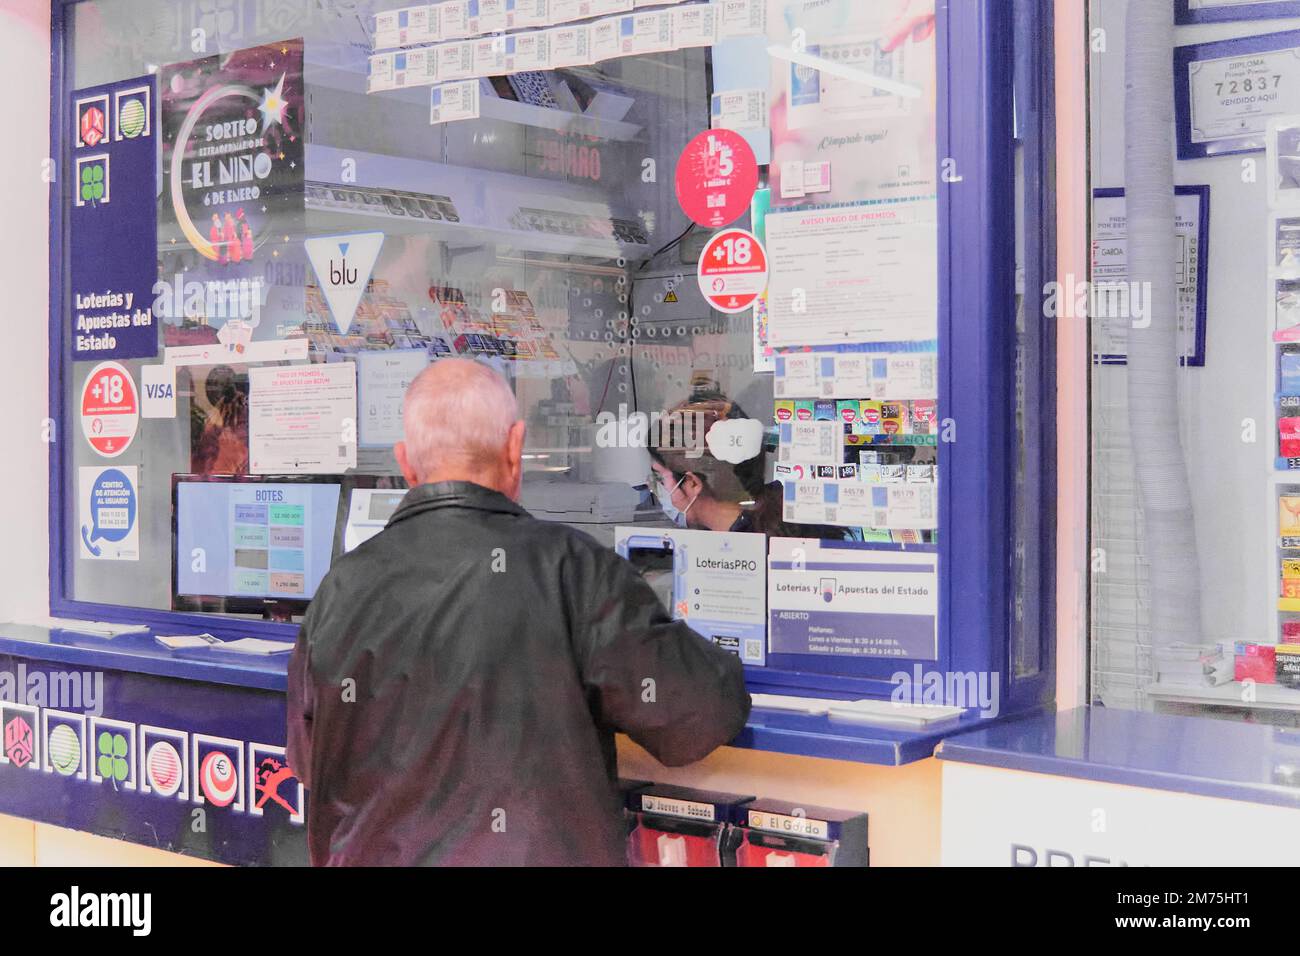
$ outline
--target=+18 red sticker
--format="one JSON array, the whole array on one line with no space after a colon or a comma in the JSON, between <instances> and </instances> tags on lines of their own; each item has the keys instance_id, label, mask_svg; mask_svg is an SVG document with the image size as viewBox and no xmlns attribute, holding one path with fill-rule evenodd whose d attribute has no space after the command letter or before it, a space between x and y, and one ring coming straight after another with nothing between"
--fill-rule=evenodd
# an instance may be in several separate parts
<instances>
[{"instance_id":1,"label":"+18 red sticker","mask_svg":"<svg viewBox=\"0 0 1300 956\"><path fill-rule=\"evenodd\" d=\"M702 293L713 308L727 314L738 313L752 306L768 286L768 262L766 253L760 241L750 232L740 229L727 229L716 234L705 247L699 259L698 282Z\"/></svg>"},{"instance_id":2,"label":"+18 red sticker","mask_svg":"<svg viewBox=\"0 0 1300 956\"><path fill-rule=\"evenodd\" d=\"M81 396L80 411L83 434L94 449L102 456L112 458L122 454L134 439L138 427L140 408L137 391L129 371L118 362L103 362L93 368L84 383Z\"/></svg>"}]
</instances>

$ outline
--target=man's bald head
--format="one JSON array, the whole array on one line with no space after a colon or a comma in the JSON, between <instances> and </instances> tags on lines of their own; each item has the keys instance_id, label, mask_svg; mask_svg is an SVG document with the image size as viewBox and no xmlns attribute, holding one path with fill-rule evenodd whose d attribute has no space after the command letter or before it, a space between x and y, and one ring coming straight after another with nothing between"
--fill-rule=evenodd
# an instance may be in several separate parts
<instances>
[{"instance_id":1,"label":"man's bald head","mask_svg":"<svg viewBox=\"0 0 1300 956\"><path fill-rule=\"evenodd\" d=\"M471 481L517 499L522 472L521 459L525 425L519 418L516 399L507 381L489 366L468 359L450 358L434 362L411 383L404 398L403 415L405 441L395 445L394 453L410 485L452 480Z\"/></svg>"}]
</instances>

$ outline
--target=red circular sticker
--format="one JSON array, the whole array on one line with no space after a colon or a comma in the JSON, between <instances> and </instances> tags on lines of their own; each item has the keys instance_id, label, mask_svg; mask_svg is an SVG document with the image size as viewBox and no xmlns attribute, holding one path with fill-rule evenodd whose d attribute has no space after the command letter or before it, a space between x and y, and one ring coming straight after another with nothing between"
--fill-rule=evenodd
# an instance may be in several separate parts
<instances>
[{"instance_id":1,"label":"red circular sticker","mask_svg":"<svg viewBox=\"0 0 1300 956\"><path fill-rule=\"evenodd\" d=\"M716 129L700 133L684 149L676 168L676 193L680 206L690 219L701 226L719 228L733 223L747 211L758 187L758 166L752 148L742 136L730 130Z\"/></svg>"},{"instance_id":2,"label":"red circular sticker","mask_svg":"<svg viewBox=\"0 0 1300 956\"><path fill-rule=\"evenodd\" d=\"M118 456L128 448L134 438L138 427L140 406L137 392L129 371L118 362L103 362L93 368L83 386L80 408L83 433L90 444L100 455L111 458Z\"/></svg>"},{"instance_id":3,"label":"red circular sticker","mask_svg":"<svg viewBox=\"0 0 1300 956\"><path fill-rule=\"evenodd\" d=\"M705 247L699 259L698 280L701 291L713 309L730 314L740 312L752 306L767 287L768 265L766 253L760 241L749 231L738 229L727 229L715 235Z\"/></svg>"}]
</instances>

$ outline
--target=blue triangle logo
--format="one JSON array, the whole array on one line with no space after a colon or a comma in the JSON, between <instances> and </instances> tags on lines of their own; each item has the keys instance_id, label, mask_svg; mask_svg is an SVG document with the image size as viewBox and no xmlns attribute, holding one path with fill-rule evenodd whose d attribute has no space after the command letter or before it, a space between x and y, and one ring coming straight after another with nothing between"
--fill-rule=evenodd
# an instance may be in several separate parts
<instances>
[{"instance_id":1,"label":"blue triangle logo","mask_svg":"<svg viewBox=\"0 0 1300 956\"><path fill-rule=\"evenodd\" d=\"M341 254L346 255L350 244L348 243L340 243L339 247Z\"/></svg>"}]
</instances>

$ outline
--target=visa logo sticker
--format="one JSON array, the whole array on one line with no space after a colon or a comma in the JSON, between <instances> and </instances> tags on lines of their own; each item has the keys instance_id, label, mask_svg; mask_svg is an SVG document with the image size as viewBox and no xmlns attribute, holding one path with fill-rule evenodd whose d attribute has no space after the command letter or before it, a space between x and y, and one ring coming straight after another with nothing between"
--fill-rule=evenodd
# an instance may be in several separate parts
<instances>
[{"instance_id":1,"label":"visa logo sticker","mask_svg":"<svg viewBox=\"0 0 1300 956\"><path fill-rule=\"evenodd\" d=\"M175 380L176 366L167 364L143 366L141 370L141 418L176 418Z\"/></svg>"}]
</instances>

